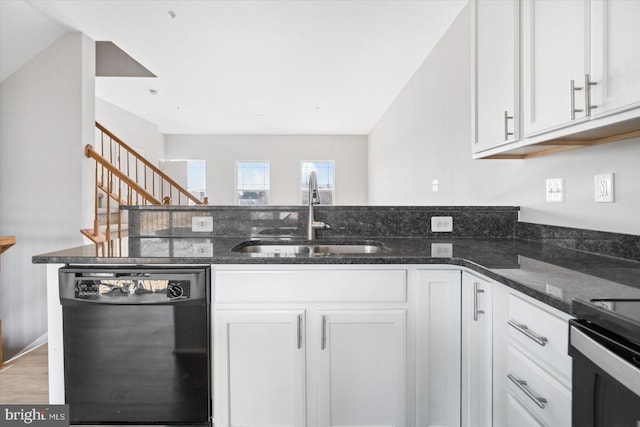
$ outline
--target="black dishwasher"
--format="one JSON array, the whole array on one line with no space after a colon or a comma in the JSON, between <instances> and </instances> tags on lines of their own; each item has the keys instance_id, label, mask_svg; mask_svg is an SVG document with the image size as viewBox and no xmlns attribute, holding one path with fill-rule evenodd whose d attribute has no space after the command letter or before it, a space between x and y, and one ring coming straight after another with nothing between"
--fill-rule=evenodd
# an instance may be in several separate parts
<instances>
[{"instance_id":1,"label":"black dishwasher","mask_svg":"<svg viewBox=\"0 0 640 427\"><path fill-rule=\"evenodd\" d=\"M132 266L128 267L64 267L59 270L60 296L63 318L65 400L69 407L71 424L92 425L211 425L209 267L153 268Z\"/></svg>"}]
</instances>

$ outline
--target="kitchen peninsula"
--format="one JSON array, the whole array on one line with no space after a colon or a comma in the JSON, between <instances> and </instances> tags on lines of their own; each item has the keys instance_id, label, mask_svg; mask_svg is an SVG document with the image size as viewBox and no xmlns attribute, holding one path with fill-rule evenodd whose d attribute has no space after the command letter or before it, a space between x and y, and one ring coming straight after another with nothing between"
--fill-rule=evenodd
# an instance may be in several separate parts
<instances>
[{"instance_id":1,"label":"kitchen peninsula","mask_svg":"<svg viewBox=\"0 0 640 427\"><path fill-rule=\"evenodd\" d=\"M51 403L64 402L61 319L57 274L60 265L106 267L211 266L213 376L211 382L216 426L231 426L231 418L246 426L262 422L281 425L333 425L336 421L353 425L487 425L523 413L545 423L561 426L570 424L571 370L567 349L567 320L572 317L572 298L640 298L638 237L517 222L517 207L317 207L316 217L332 228L317 230L317 242L335 246L365 243L378 249L373 253L260 252L242 251L247 245L304 243L306 211L302 206L263 207L135 207L128 207L130 236L107 247L88 246L35 256L33 262L50 264L48 270ZM540 376L526 380L553 398L542 411L507 375ZM453 232L437 232L436 221L453 221ZM544 334L546 346L537 346L525 332Z\"/></svg>"}]
</instances>

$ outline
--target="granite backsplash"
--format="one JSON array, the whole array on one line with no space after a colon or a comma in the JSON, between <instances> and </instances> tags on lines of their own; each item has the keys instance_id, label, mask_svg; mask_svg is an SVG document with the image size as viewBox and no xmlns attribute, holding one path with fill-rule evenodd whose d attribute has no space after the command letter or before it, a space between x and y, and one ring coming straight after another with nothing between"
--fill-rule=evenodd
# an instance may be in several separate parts
<instances>
[{"instance_id":1,"label":"granite backsplash","mask_svg":"<svg viewBox=\"0 0 640 427\"><path fill-rule=\"evenodd\" d=\"M317 239L345 239L356 238L373 239L380 238L467 239L479 238L513 239L537 242L549 246L640 261L640 236L522 222L518 222L519 207L507 206L323 206L315 206L315 219L326 222L331 228L317 231ZM250 239L298 238L303 239L306 234L307 206L123 206L129 213L129 244L137 250L142 240L150 245L154 239L239 237ZM431 232L431 218L435 216L451 216L453 220L453 232ZM213 221L212 231L192 232L193 217L211 217Z\"/></svg>"},{"instance_id":2,"label":"granite backsplash","mask_svg":"<svg viewBox=\"0 0 640 427\"><path fill-rule=\"evenodd\" d=\"M327 222L331 228L317 231L317 238L367 238L402 237L431 238L435 237L460 238L486 237L495 238L515 238L519 207L466 206L436 207L343 206L316 206L315 211L315 220ZM129 210L129 237L247 237L254 238L295 237L304 238L308 211L307 206L132 206L123 208ZM451 216L453 220L453 232L431 232L431 218L435 216ZM206 232L192 232L192 217L210 216L213 220L213 230Z\"/></svg>"},{"instance_id":3,"label":"granite backsplash","mask_svg":"<svg viewBox=\"0 0 640 427\"><path fill-rule=\"evenodd\" d=\"M522 222L517 222L516 227L516 238L542 243L546 245L563 248L633 260L640 261L640 236L565 227L545 225Z\"/></svg>"}]
</instances>

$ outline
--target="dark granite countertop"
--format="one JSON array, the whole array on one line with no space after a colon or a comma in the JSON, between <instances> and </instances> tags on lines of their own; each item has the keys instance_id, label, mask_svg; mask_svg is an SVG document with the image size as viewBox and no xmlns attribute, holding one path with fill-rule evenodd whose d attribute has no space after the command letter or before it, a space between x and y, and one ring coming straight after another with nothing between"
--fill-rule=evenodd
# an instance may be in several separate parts
<instances>
[{"instance_id":1,"label":"dark granite countertop","mask_svg":"<svg viewBox=\"0 0 640 427\"><path fill-rule=\"evenodd\" d=\"M461 238L448 240L424 238L391 238L375 239L384 245L387 250L377 254L351 255L269 255L231 252L231 248L246 240L238 237L188 238L149 239L141 245L137 242L131 246L136 253L132 253L128 239L121 239L104 246L90 245L34 256L33 263L90 264L262 264L447 264L467 267L563 311L571 314L571 300L577 297L585 299L596 298L640 298L640 262L550 246L535 242L519 239ZM206 244L211 255L195 257L193 247L198 244ZM337 239L331 242L341 242Z\"/></svg>"}]
</instances>

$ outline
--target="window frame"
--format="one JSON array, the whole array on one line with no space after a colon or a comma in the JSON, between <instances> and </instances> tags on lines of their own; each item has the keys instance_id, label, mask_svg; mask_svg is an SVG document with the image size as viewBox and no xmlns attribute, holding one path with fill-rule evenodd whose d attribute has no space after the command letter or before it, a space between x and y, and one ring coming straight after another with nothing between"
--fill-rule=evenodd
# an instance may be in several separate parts
<instances>
[{"instance_id":1,"label":"window frame","mask_svg":"<svg viewBox=\"0 0 640 427\"><path fill-rule=\"evenodd\" d=\"M255 205L265 206L271 204L271 165L269 160L242 159L235 161L234 176L234 200L236 205L241 206L252 206L250 205L242 205L240 202L239 191L249 191L247 190L241 190L239 187L239 182L238 178L239 172L239 168L240 164L245 163L266 163L268 166L268 181L269 185L267 190L257 190L260 191L266 191L267 195L267 203L263 204L260 203Z\"/></svg>"},{"instance_id":2,"label":"window frame","mask_svg":"<svg viewBox=\"0 0 640 427\"><path fill-rule=\"evenodd\" d=\"M303 178L303 167L305 163L331 163L333 189L329 190L321 190L324 191L331 191L332 195L332 204L328 206L336 205L336 199L337 195L336 188L337 188L336 181L336 160L321 159L323 160L301 160L299 167L299 181L301 185L299 189L299 202L302 206L308 204L304 202L304 194L306 191L308 195L308 188L302 188Z\"/></svg>"}]
</instances>

